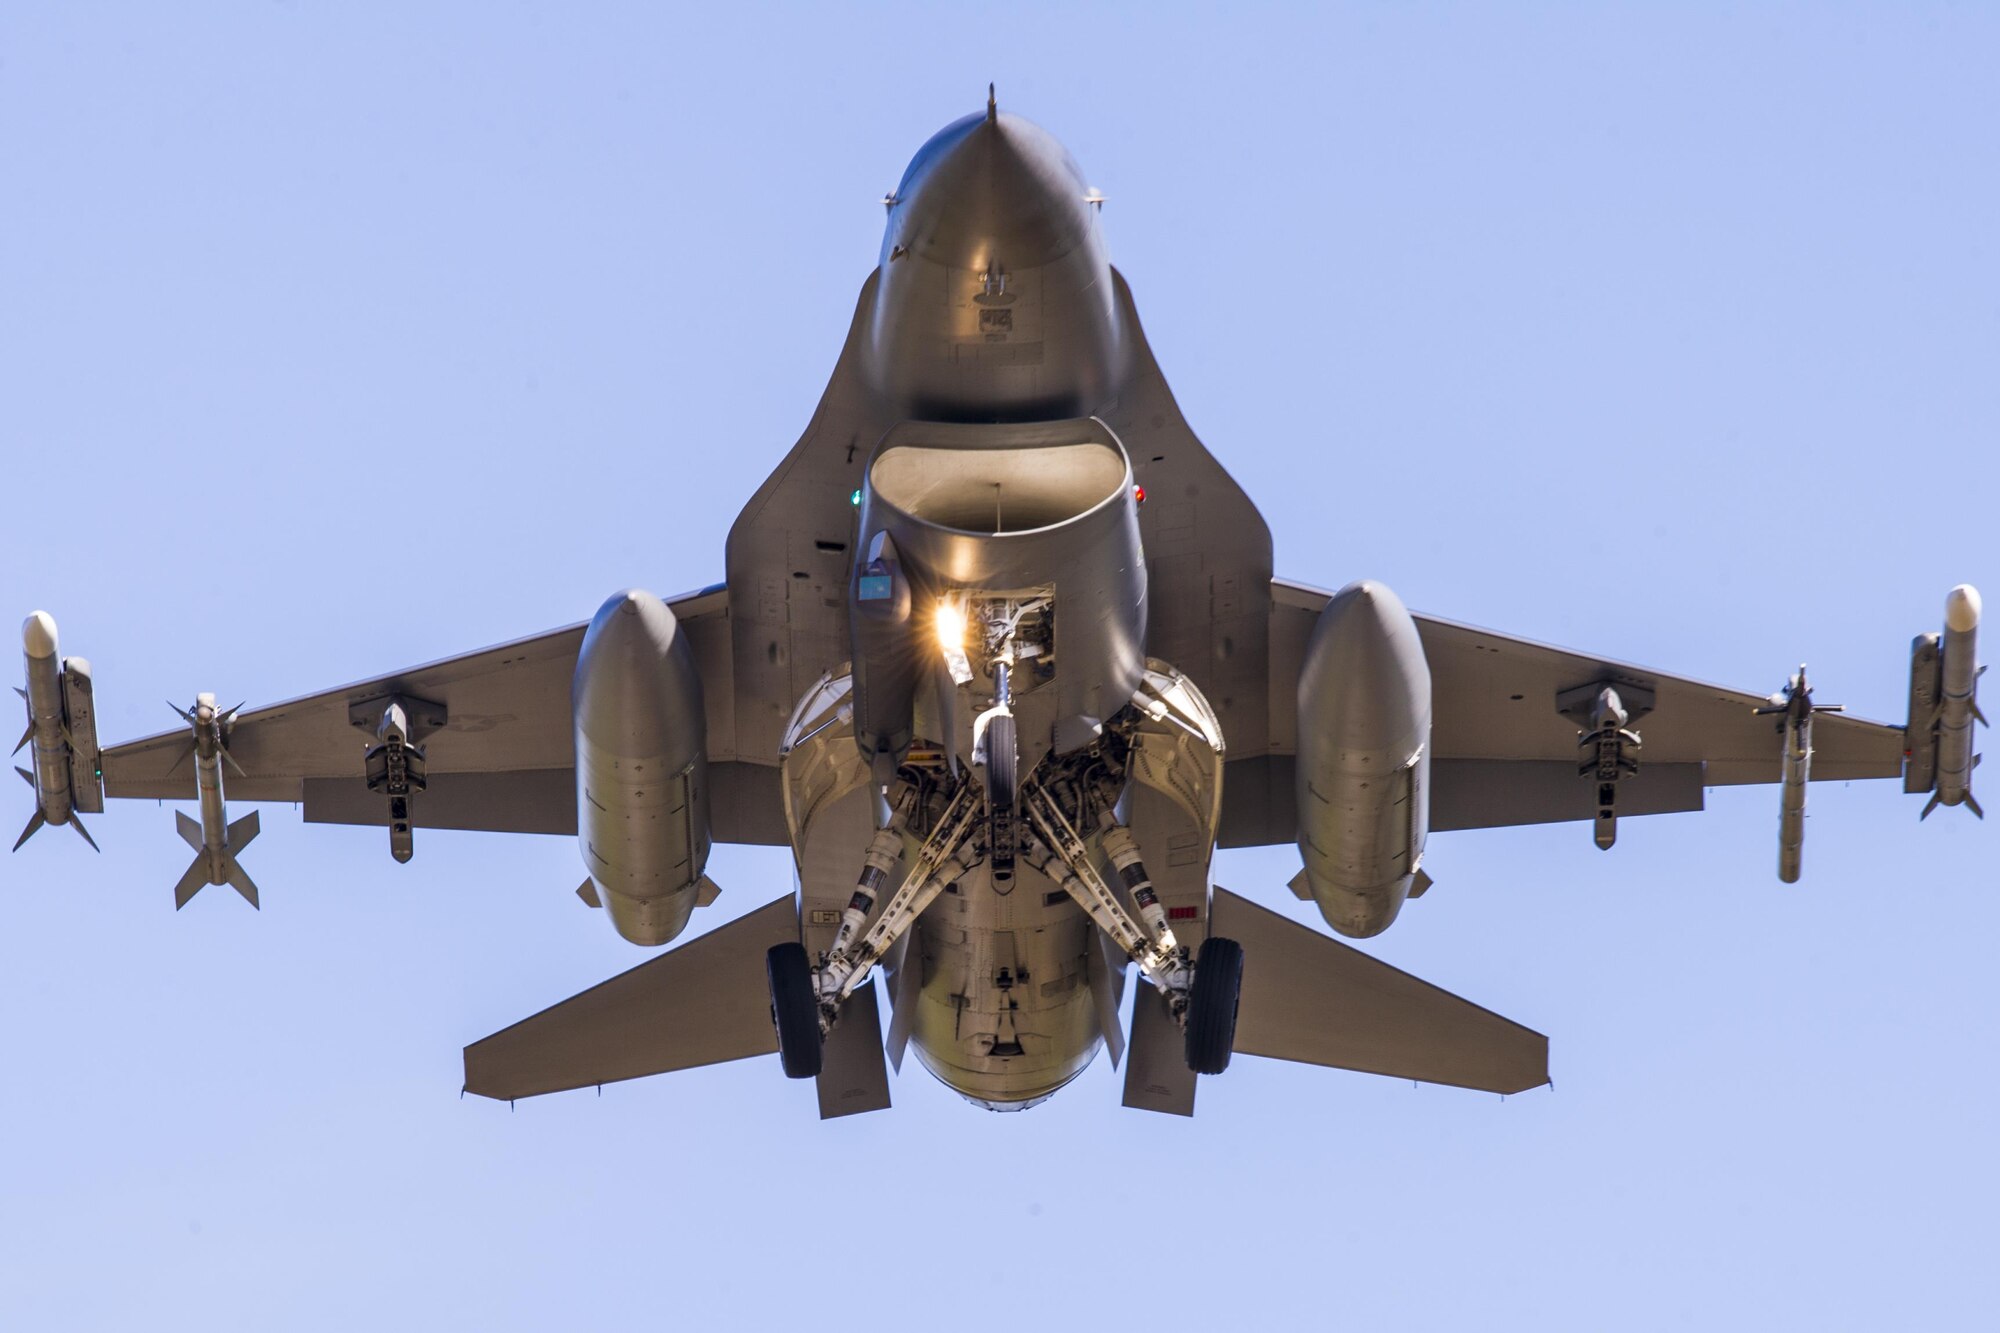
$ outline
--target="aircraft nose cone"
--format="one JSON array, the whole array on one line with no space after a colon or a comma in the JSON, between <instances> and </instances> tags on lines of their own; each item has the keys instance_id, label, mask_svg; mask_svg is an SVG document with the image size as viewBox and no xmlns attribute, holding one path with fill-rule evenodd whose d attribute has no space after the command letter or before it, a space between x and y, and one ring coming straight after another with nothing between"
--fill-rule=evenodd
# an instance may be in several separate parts
<instances>
[{"instance_id":1,"label":"aircraft nose cone","mask_svg":"<svg viewBox=\"0 0 2000 1333\"><path fill-rule=\"evenodd\" d=\"M1083 242L1092 224L1079 171L1059 142L1031 121L1003 112L968 116L935 135L917 154L898 189L885 246L885 261L906 254L951 267L981 270L995 263L1010 271L1041 266L1061 258Z\"/></svg>"},{"instance_id":2,"label":"aircraft nose cone","mask_svg":"<svg viewBox=\"0 0 2000 1333\"><path fill-rule=\"evenodd\" d=\"M38 659L53 657L57 650L57 628L54 619L44 611L36 610L23 623L22 630L24 650L27 656Z\"/></svg>"}]
</instances>

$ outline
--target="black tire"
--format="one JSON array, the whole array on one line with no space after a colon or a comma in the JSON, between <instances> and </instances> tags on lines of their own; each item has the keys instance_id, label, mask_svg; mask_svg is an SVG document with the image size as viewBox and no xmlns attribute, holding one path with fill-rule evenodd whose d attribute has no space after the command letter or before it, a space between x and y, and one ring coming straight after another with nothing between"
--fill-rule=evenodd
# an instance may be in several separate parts
<instances>
[{"instance_id":1,"label":"black tire","mask_svg":"<svg viewBox=\"0 0 2000 1333\"><path fill-rule=\"evenodd\" d=\"M1185 1053L1188 1066L1197 1074L1214 1075L1226 1071L1232 1054L1243 967L1243 950L1236 941L1212 936L1201 945L1190 995L1185 1032Z\"/></svg>"},{"instance_id":2,"label":"black tire","mask_svg":"<svg viewBox=\"0 0 2000 1333\"><path fill-rule=\"evenodd\" d=\"M820 1030L818 999L808 958L802 943L788 942L771 947L767 953L767 976L771 998L771 1010L784 1072L788 1078L801 1079L818 1076L822 1066L822 1035Z\"/></svg>"},{"instance_id":3,"label":"black tire","mask_svg":"<svg viewBox=\"0 0 2000 1333\"><path fill-rule=\"evenodd\" d=\"M1016 718L1004 714L990 719L985 733L986 763L986 788L990 809L1012 814L1018 790L1018 751Z\"/></svg>"}]
</instances>

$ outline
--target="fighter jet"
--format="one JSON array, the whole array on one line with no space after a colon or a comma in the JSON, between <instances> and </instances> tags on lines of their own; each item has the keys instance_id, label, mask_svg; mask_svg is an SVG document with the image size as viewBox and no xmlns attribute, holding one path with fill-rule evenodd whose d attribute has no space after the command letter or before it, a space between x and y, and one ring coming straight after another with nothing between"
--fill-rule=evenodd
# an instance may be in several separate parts
<instances>
[{"instance_id":1,"label":"fighter jet","mask_svg":"<svg viewBox=\"0 0 2000 1333\"><path fill-rule=\"evenodd\" d=\"M104 798L200 799L202 820L180 819L197 856L175 897L222 882L259 901L237 858L257 825L227 822L223 794L300 804L307 822L383 825L395 861L410 860L419 828L575 836L588 875L576 893L636 946L669 946L719 892L704 871L715 842L789 846L797 875L789 893L465 1049L464 1088L505 1100L775 1053L784 1076L815 1079L822 1116L884 1109L906 1053L975 1105L1017 1111L1057 1093L1102 1051L1124 1065L1126 1106L1191 1115L1198 1083L1242 1053L1507 1094L1547 1082L1547 1039L1212 883L1217 848L1296 843L1303 866L1289 887L1343 937L1374 937L1432 885L1423 860L1428 832L1576 820L1609 850L1621 818L1700 809L1709 785L1781 783L1780 875L1798 876L1807 781L1882 778L1972 811L1978 595L1954 589L1944 631L1916 639L1906 723L1873 723L1811 703L1802 671L1778 697L1728 689L1409 611L1384 583L1363 578L1332 593L1273 576L1271 535L1256 506L1188 427L1146 342L1131 289L1107 258L1098 195L1054 137L996 105L932 136L887 199L887 229L820 405L798 442L744 506L722 553L722 582L673 598L619 591L589 621L267 707L220 712L205 694L175 731L99 750L88 662L59 656L54 619L37 611L24 628L35 829L103 809Z\"/></svg>"}]
</instances>

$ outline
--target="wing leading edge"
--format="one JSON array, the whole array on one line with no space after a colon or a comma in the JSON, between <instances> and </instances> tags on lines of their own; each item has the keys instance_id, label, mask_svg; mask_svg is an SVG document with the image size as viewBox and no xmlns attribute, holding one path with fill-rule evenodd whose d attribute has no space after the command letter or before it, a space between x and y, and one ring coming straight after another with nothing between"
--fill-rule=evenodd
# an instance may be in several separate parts
<instances>
[{"instance_id":1,"label":"wing leading edge","mask_svg":"<svg viewBox=\"0 0 2000 1333\"><path fill-rule=\"evenodd\" d=\"M428 785L410 807L415 827L573 835L577 830L570 686L586 624L578 624L239 713L228 736L231 800L299 802L308 823L384 824L384 799L367 787L363 759L373 739L368 725L391 697L435 707L442 721L423 736ZM690 639L703 680L711 779L711 814L716 841L784 844L785 832L774 766L739 761L734 742L735 695L727 592L713 587L668 601ZM185 800L195 795L184 728L106 749L102 756L105 795L117 798Z\"/></svg>"}]
</instances>

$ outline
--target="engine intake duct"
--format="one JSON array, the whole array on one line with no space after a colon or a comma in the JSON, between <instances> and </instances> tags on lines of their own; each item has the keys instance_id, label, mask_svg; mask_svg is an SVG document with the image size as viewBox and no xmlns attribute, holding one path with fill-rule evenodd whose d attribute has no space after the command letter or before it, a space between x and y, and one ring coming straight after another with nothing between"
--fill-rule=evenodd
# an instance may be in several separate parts
<instances>
[{"instance_id":1,"label":"engine intake duct","mask_svg":"<svg viewBox=\"0 0 2000 1333\"><path fill-rule=\"evenodd\" d=\"M872 456L863 484L857 557L849 592L853 636L857 741L865 754L900 753L910 741L913 703L920 678L941 659L933 628L940 600L948 594L1053 589L1053 647L1061 665L1053 673L1057 718L1107 719L1131 698L1145 670L1146 584L1131 466L1123 445L1102 420L1080 419L1007 425L904 421L886 434Z\"/></svg>"}]
</instances>

